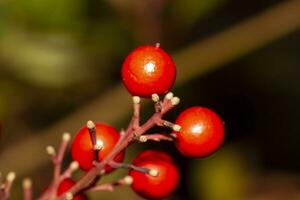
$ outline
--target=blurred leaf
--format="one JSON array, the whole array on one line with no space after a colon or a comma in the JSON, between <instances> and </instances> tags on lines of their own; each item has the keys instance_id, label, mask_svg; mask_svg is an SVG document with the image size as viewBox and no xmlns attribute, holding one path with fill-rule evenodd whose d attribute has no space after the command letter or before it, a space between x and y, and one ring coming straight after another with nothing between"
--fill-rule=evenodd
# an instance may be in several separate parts
<instances>
[{"instance_id":1,"label":"blurred leaf","mask_svg":"<svg viewBox=\"0 0 300 200\"><path fill-rule=\"evenodd\" d=\"M53 34L45 35L40 35L31 33L27 33L18 29L14 29L4 35L0 44L0 51L5 62L10 64L6 67L22 80L26 80L41 86L52 87L62 87L81 80L88 77L89 73L89 68L86 67L87 65L84 60L82 53L77 45L72 38L65 35L57 35Z\"/></svg>"},{"instance_id":2,"label":"blurred leaf","mask_svg":"<svg viewBox=\"0 0 300 200\"><path fill-rule=\"evenodd\" d=\"M125 53L125 51L128 51L129 44L130 38L128 34L125 30L123 30L121 26L117 21L113 20L106 20L98 23L94 25L93 32L92 30L89 34L89 45L92 50L101 58L110 57L116 55L121 55Z\"/></svg>"},{"instance_id":3,"label":"blurred leaf","mask_svg":"<svg viewBox=\"0 0 300 200\"><path fill-rule=\"evenodd\" d=\"M170 10L172 16L173 14L174 18L183 24L188 25L193 24L195 21L204 16L223 5L226 1L227 0L184 0L186 1L178 0L174 0L170 6L171 6Z\"/></svg>"},{"instance_id":4,"label":"blurred leaf","mask_svg":"<svg viewBox=\"0 0 300 200\"><path fill-rule=\"evenodd\" d=\"M215 154L203 160L194 161L190 170L189 171L191 172L190 177L193 192L198 198L196 199L201 199L201 197L206 200L225 200L223 199L238 200L243 199L244 195L246 175L244 164L240 154L234 149L223 148ZM201 189L198 187L202 187Z\"/></svg>"},{"instance_id":5,"label":"blurred leaf","mask_svg":"<svg viewBox=\"0 0 300 200\"><path fill-rule=\"evenodd\" d=\"M0 119L4 119L8 116L12 116L18 111L22 108L23 104L27 104L26 103L24 99L24 95L21 90L21 89L16 86L14 82L9 81L4 78L0 76Z\"/></svg>"},{"instance_id":6,"label":"blurred leaf","mask_svg":"<svg viewBox=\"0 0 300 200\"><path fill-rule=\"evenodd\" d=\"M85 6L86 1L82 0L11 0L9 6L10 4L10 17L14 22L18 21L18 23L22 22L26 24L36 25L40 27L51 28L64 28L76 26L81 22L84 16Z\"/></svg>"}]
</instances>

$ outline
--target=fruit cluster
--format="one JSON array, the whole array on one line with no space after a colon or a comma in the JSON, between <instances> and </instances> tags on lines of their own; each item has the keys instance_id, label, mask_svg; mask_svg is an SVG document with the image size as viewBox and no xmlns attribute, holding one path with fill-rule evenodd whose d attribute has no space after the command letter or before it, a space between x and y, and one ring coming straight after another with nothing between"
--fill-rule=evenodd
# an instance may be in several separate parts
<instances>
[{"instance_id":1,"label":"fruit cluster","mask_svg":"<svg viewBox=\"0 0 300 200\"><path fill-rule=\"evenodd\" d=\"M61 174L61 164L71 135L65 133L57 155L52 145L47 147L47 151L52 157L54 165L54 176L52 182L38 200L72 200L87 200L86 193L94 191L113 191L116 186L129 185L139 195L147 199L161 199L170 195L176 188L179 182L180 176L176 163L171 156L164 152L157 150L147 150L138 154L130 164L123 163L126 148L135 142L145 142L149 140L158 141L165 140L174 142L179 152L185 156L195 158L203 158L215 152L222 143L224 138L224 124L217 114L208 108L196 106L188 108L179 114L174 123L163 119L164 115L179 103L180 99L169 92L175 81L176 75L176 67L170 56L158 45L152 46L141 46L132 51L126 58L123 64L121 73L124 86L133 97L133 117L127 129L119 132L111 126L102 122L96 122L88 121L86 126L80 129L71 143L71 156L74 162ZM155 111L151 118L141 125L140 120L140 104L141 98L151 98L155 103ZM124 168L129 169L128 175L113 183L97 184L98 180L104 175L118 168ZM71 179L72 172L78 168L86 172L84 176L77 182ZM150 129L155 126L164 126L171 129L170 133L150 133ZM163 99L159 99L161 95L165 95ZM29 198L23 200L31 200Z\"/></svg>"},{"instance_id":2,"label":"fruit cluster","mask_svg":"<svg viewBox=\"0 0 300 200\"><path fill-rule=\"evenodd\" d=\"M122 79L125 86L138 102L140 97L148 98L152 97L155 102L158 102L159 96L168 92L174 84L176 73L175 65L170 56L157 45L155 46L142 46L137 48L130 53L125 60L122 67ZM175 142L176 146L181 153L186 156L196 158L201 158L211 154L223 143L224 131L223 123L216 113L207 108L201 107L191 107L182 112L177 118L174 124L165 122L165 125L169 126L174 129L169 139ZM166 153L156 150L148 150L141 153L133 160L131 169L128 174L132 179L131 187L138 194L148 199L160 199L166 197L174 191L179 181L179 172L173 159ZM120 138L119 133L112 126L102 123L97 123L81 129L74 138L71 148L71 153L73 160L77 161L81 169L87 171L93 167L93 161L102 161L113 149ZM115 162L122 162L124 155L124 149L114 159ZM106 173L111 172L114 167L108 165L104 167ZM175 101L178 99L173 97L172 93L168 93L166 98ZM91 129L94 129L95 134L95 138L91 137ZM145 135L138 138L141 140L147 140L147 136ZM99 150L95 156L95 149Z\"/></svg>"}]
</instances>

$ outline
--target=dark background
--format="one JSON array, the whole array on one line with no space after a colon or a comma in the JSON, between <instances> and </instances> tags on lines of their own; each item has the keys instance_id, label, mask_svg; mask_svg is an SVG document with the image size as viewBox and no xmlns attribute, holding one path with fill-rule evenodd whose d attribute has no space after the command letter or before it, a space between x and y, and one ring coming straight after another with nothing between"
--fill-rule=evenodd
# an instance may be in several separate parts
<instances>
[{"instance_id":1,"label":"dark background","mask_svg":"<svg viewBox=\"0 0 300 200\"><path fill-rule=\"evenodd\" d=\"M2 0L0 6L0 171L14 170L19 174L17 183L13 190L12 199L20 199L21 192L20 179L28 175L33 178L36 196L44 189L51 177L51 164L44 151L46 144L59 144L60 133L67 130L73 132L85 124L85 120L91 119L111 123L118 129L125 127L130 118L130 96L125 94L125 87L116 96L120 82L120 67L125 56L134 48L143 44L154 44L159 41L162 48L175 57L175 64L180 63L180 73L191 69L189 64L193 59L197 60L198 54L187 55L191 60L180 59L179 53L188 53L187 49L233 27L243 27L239 24L277 5L281 6L290 1L266 0L239 1L235 0L144 0L109 0L105 1L87 0ZM187 107L195 105L206 106L216 111L226 123L226 138L223 147L211 157L200 160L193 160L182 157L170 143L150 143L145 146L137 145L128 151L128 162L143 148L159 148L169 152L177 159L182 175L181 183L176 193L169 199L187 199L222 200L255 199L295 200L300 199L300 183L299 179L300 159L300 133L299 129L300 111L300 33L297 29L268 41L255 43L256 47L225 62L226 55L212 52L207 58L221 61L203 72L201 62L192 65L196 72L192 75L184 74L175 84L173 92L181 98L181 104L166 117L173 120L180 111ZM119 199L125 196L129 199L140 199L128 188L120 188L111 194L106 192L93 194L91 199ZM152 106L144 105L143 121L152 113ZM260 35L270 24L246 34ZM126 171L112 174L107 180L114 180ZM105 111L92 106L101 104L105 102ZM228 38L228 45L232 45L232 38ZM128 108L123 108L123 100ZM292 24L296 21L286 21Z\"/></svg>"}]
</instances>

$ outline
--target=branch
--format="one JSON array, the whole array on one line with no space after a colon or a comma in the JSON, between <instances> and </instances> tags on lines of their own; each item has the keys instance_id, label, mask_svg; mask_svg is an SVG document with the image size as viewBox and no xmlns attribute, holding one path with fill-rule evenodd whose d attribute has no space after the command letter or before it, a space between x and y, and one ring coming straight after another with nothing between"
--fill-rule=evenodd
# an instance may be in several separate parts
<instances>
[{"instance_id":1,"label":"branch","mask_svg":"<svg viewBox=\"0 0 300 200\"><path fill-rule=\"evenodd\" d=\"M125 176L125 177L117 181L112 183L108 183L99 185L97 185L86 190L84 191L87 192L103 191L107 191L111 192L114 191L115 187L118 186L127 186L132 184L133 180L131 176Z\"/></svg>"},{"instance_id":2,"label":"branch","mask_svg":"<svg viewBox=\"0 0 300 200\"><path fill-rule=\"evenodd\" d=\"M27 178L23 180L23 200L32 200L32 181L28 178Z\"/></svg>"},{"instance_id":3,"label":"branch","mask_svg":"<svg viewBox=\"0 0 300 200\"><path fill-rule=\"evenodd\" d=\"M168 135L160 133L156 133L158 134L153 134L143 135L138 138L138 141L143 142L143 143L148 141L150 140L158 142L161 141L173 141L174 139L173 135Z\"/></svg>"},{"instance_id":4,"label":"branch","mask_svg":"<svg viewBox=\"0 0 300 200\"><path fill-rule=\"evenodd\" d=\"M57 155L54 147L51 146L47 146L46 150L48 154L52 157L52 161L54 166L53 177L52 181L49 187L39 198L39 200L43 200L54 199L57 197L57 190L60 183L63 179L68 178L71 176L71 175L79 166L77 162L72 162L66 170L62 173L61 172L61 167L67 147L71 138L70 134L65 132L62 136L62 138L58 153ZM24 190L24 194L25 196L25 192Z\"/></svg>"},{"instance_id":5,"label":"branch","mask_svg":"<svg viewBox=\"0 0 300 200\"><path fill-rule=\"evenodd\" d=\"M0 182L0 200L8 200L9 198L12 185L15 179L16 175L14 172L9 172L6 177L6 182L4 183Z\"/></svg>"},{"instance_id":6,"label":"branch","mask_svg":"<svg viewBox=\"0 0 300 200\"><path fill-rule=\"evenodd\" d=\"M138 127L135 129L133 125L139 120L136 115L136 111L140 112L139 111L139 107L135 106L140 103L133 100L134 107L134 111L132 119L125 133L122 133L119 140L111 152L100 162L95 162L94 167L89 171L72 187L65 193L59 196L56 200L62 200L66 198L66 195L75 195L80 191L84 189L89 187L93 181L104 169L105 165L115 165L115 167L121 167L121 164L115 163L114 158L122 151L130 145L134 138L139 137L145 133L151 128L159 123L163 121L162 117L166 112L170 110L180 102L172 100L176 97L172 97L171 99L165 98L164 101L160 101L156 97L157 101L155 106L160 105L162 106L160 110L155 109L156 111L149 120L146 121L143 125ZM132 167L137 170L146 170L145 173L154 173L153 170L143 169L139 169L134 166L130 165L122 164L122 166Z\"/></svg>"},{"instance_id":7,"label":"branch","mask_svg":"<svg viewBox=\"0 0 300 200\"><path fill-rule=\"evenodd\" d=\"M289 0L272 7L261 13L222 32L216 34L206 39L194 43L190 46L177 52L172 56L177 66L178 74L176 82L177 87L191 79L202 76L208 72L215 70L234 60L265 46L299 29L300 25L300 0ZM37 134L31 134L35 136L25 139L21 142L11 147L6 148L0 155L0 166L3 171L7 171L10 169L14 169L22 176L37 168L42 166L48 161L42 154L38 154L42 148L48 144L48 142L55 141L57 136L57 132L63 130L67 127L72 133L78 129L77 125L88 119L100 119L107 122L113 124L117 123L130 113L130 102L125 100L129 97L122 85L117 85L111 88L102 95L65 119L58 122L50 128ZM24 157L29 158L31 153L35 152L34 162L28 162L16 163L16 160L11 158L18 157L20 151L23 153Z\"/></svg>"}]
</instances>

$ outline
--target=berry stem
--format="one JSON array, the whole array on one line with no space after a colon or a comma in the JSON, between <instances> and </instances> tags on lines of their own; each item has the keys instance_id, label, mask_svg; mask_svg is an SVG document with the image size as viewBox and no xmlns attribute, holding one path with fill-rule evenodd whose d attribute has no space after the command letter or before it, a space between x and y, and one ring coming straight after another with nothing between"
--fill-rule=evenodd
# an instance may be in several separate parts
<instances>
[{"instance_id":1,"label":"berry stem","mask_svg":"<svg viewBox=\"0 0 300 200\"><path fill-rule=\"evenodd\" d=\"M23 200L32 200L32 181L28 178L27 178L23 180Z\"/></svg>"},{"instance_id":2,"label":"berry stem","mask_svg":"<svg viewBox=\"0 0 300 200\"><path fill-rule=\"evenodd\" d=\"M155 112L150 119L149 119L141 126L134 128L134 124L136 124L139 120L140 104L135 102L133 106L134 110L132 119L126 131L122 133L119 140L112 151L99 163L95 163L95 167L94 167L85 174L69 191L64 194L59 196L56 200L64 200L65 194L70 193L74 195L85 188L87 188L93 181L103 170L106 165L112 162L114 158L130 144L135 139L133 138L139 137L149 130L149 129L158 124L157 122L161 121L163 115L173 108L177 104L173 104L170 99L164 99L162 103L160 100L161 108L160 112Z\"/></svg>"},{"instance_id":3,"label":"berry stem","mask_svg":"<svg viewBox=\"0 0 300 200\"><path fill-rule=\"evenodd\" d=\"M124 163L120 163L113 161L109 163L110 166L114 168L119 168L130 169L141 172L147 174L149 173L150 169L145 168L136 166L131 164Z\"/></svg>"},{"instance_id":4,"label":"berry stem","mask_svg":"<svg viewBox=\"0 0 300 200\"><path fill-rule=\"evenodd\" d=\"M52 160L54 165L53 178L53 179L49 187L42 195L39 199L40 200L51 200L56 198L57 196L57 189L59 184L61 180L61 166L67 147L71 137L69 133L65 133L62 135L62 139L57 156L55 153L55 151L52 146L51 148L47 147L47 149L48 153L52 156ZM48 150L51 149L51 151Z\"/></svg>"},{"instance_id":5,"label":"berry stem","mask_svg":"<svg viewBox=\"0 0 300 200\"><path fill-rule=\"evenodd\" d=\"M11 188L16 176L14 172L9 172L6 177L6 181L5 183L1 183L0 188L1 186L0 191L0 200L8 200L10 195Z\"/></svg>"},{"instance_id":6,"label":"berry stem","mask_svg":"<svg viewBox=\"0 0 300 200\"><path fill-rule=\"evenodd\" d=\"M115 187L118 186L126 186L131 185L132 181L133 181L131 177L130 176L127 176L123 177L123 178L116 181L112 183L108 183L97 185L86 190L84 191L87 192L103 191L107 191L111 192L114 191Z\"/></svg>"},{"instance_id":7,"label":"berry stem","mask_svg":"<svg viewBox=\"0 0 300 200\"><path fill-rule=\"evenodd\" d=\"M66 170L62 173L60 177L60 181L58 182L60 182L65 179L68 178L70 178L74 171L78 169L79 167L79 165L77 161L73 161Z\"/></svg>"},{"instance_id":8,"label":"berry stem","mask_svg":"<svg viewBox=\"0 0 300 200\"><path fill-rule=\"evenodd\" d=\"M97 147L96 129L95 125L92 121L88 121L87 124L87 126L89 133L94 149L94 159L95 161L99 161L98 156L98 154L101 148Z\"/></svg>"},{"instance_id":9,"label":"berry stem","mask_svg":"<svg viewBox=\"0 0 300 200\"><path fill-rule=\"evenodd\" d=\"M133 111L134 109L133 114L132 121L133 125L133 129L135 130L139 128L140 118L140 97L132 97L136 99L133 100Z\"/></svg>"},{"instance_id":10,"label":"berry stem","mask_svg":"<svg viewBox=\"0 0 300 200\"><path fill-rule=\"evenodd\" d=\"M141 136L137 139L141 142L146 142L150 140L153 141L157 141L157 142L165 140L163 141L173 141L173 138L172 137L165 134L159 133L154 133L156 134L152 134L144 135Z\"/></svg>"},{"instance_id":11,"label":"berry stem","mask_svg":"<svg viewBox=\"0 0 300 200\"><path fill-rule=\"evenodd\" d=\"M133 101L133 115L131 121L128 126L126 132L122 135L127 135L130 131L138 129L140 125L139 126L140 116L140 97L136 96L135 96L132 97Z\"/></svg>"}]
</instances>

